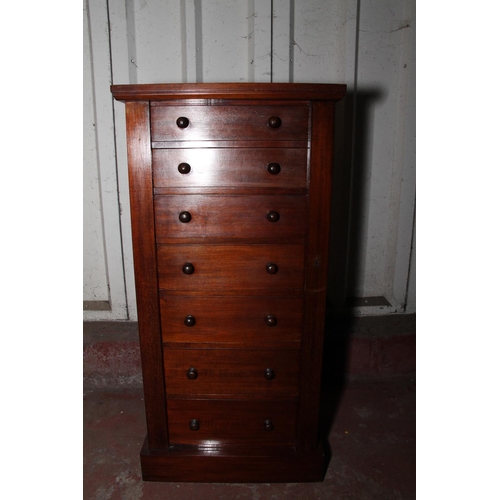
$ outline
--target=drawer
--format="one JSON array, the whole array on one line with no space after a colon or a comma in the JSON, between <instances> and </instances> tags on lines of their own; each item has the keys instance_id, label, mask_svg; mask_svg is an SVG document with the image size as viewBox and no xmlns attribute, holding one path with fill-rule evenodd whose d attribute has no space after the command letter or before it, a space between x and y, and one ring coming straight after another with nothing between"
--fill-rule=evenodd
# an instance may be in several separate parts
<instances>
[{"instance_id":1,"label":"drawer","mask_svg":"<svg viewBox=\"0 0 500 500\"><path fill-rule=\"evenodd\" d=\"M164 348L164 363L167 397L218 396L230 396L238 398L253 396L257 399L272 399L278 397L296 397L298 393L299 349L278 350L266 349L182 349Z\"/></svg>"},{"instance_id":2,"label":"drawer","mask_svg":"<svg viewBox=\"0 0 500 500\"><path fill-rule=\"evenodd\" d=\"M167 406L169 429L169 440L171 445L182 445L219 446L240 444L261 446L262 445L295 445L297 432L296 425L297 403L293 401L248 401L214 400L184 400L168 399Z\"/></svg>"},{"instance_id":3,"label":"drawer","mask_svg":"<svg viewBox=\"0 0 500 500\"><path fill-rule=\"evenodd\" d=\"M250 107L234 105L226 105L204 106L200 105L186 106L182 105L174 106L166 106L156 105L151 107L151 133L153 142L174 141L194 141L213 140L224 141L237 140L288 141L304 141L308 140L309 116L309 107L305 105L290 106L276 105L259 105ZM279 125L272 128L271 118L279 118L273 123ZM184 123L178 122L181 117Z\"/></svg>"},{"instance_id":4,"label":"drawer","mask_svg":"<svg viewBox=\"0 0 500 500\"><path fill-rule=\"evenodd\" d=\"M281 240L293 240L302 242L305 237L307 206L307 197L299 195L250 195L245 197L216 195L170 195L166 196L156 196L154 200L155 213L156 241L160 243L169 243L192 238L204 240L209 239L257 239L262 241Z\"/></svg>"},{"instance_id":5,"label":"drawer","mask_svg":"<svg viewBox=\"0 0 500 500\"><path fill-rule=\"evenodd\" d=\"M153 149L153 179L154 187L183 188L218 187L229 187L236 188L240 187L305 189L307 181L307 149L293 148L286 149L280 148L228 148L224 149L216 148L202 149Z\"/></svg>"},{"instance_id":6,"label":"drawer","mask_svg":"<svg viewBox=\"0 0 500 500\"><path fill-rule=\"evenodd\" d=\"M205 296L218 294L225 295L265 295L274 294L285 295L302 293L304 288L304 246L300 244L290 245L269 244L253 245L193 245L177 244L175 245L157 245L158 275L159 287L173 293Z\"/></svg>"},{"instance_id":7,"label":"drawer","mask_svg":"<svg viewBox=\"0 0 500 500\"><path fill-rule=\"evenodd\" d=\"M258 346L282 346L286 344L300 343L303 325L303 299L299 297L193 297L169 295L162 291L160 302L162 337L164 342L183 343L240 343Z\"/></svg>"}]
</instances>

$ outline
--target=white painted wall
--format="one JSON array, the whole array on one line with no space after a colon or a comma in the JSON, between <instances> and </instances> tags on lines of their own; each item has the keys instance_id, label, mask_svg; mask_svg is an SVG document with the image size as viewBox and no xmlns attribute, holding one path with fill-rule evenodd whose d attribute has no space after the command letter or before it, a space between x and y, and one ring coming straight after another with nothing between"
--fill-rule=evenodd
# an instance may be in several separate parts
<instances>
[{"instance_id":1,"label":"white painted wall","mask_svg":"<svg viewBox=\"0 0 500 500\"><path fill-rule=\"evenodd\" d=\"M415 3L410 0L384 0L370 1L362 0L358 8L358 27L356 122L356 141L354 145L353 190L353 212L351 234L351 252L353 256L349 270L347 296L385 296L393 306L387 311L402 311L406 298L415 202Z\"/></svg>"},{"instance_id":2,"label":"white painted wall","mask_svg":"<svg viewBox=\"0 0 500 500\"><path fill-rule=\"evenodd\" d=\"M116 161L113 101L110 99L109 86L111 82L111 62L109 46L109 31L106 1L100 0L84 0L84 122L84 286L83 301L109 300L110 310L96 311L88 310L84 311L84 320L119 320L128 318L127 291L125 287L122 239L121 235L123 221L120 217L120 205Z\"/></svg>"},{"instance_id":3,"label":"white painted wall","mask_svg":"<svg viewBox=\"0 0 500 500\"><path fill-rule=\"evenodd\" d=\"M112 101L109 84L135 83L261 81L327 83L347 83L349 95L338 108L337 125L340 148L337 157L352 168L352 177L346 176L346 189L352 188L349 234L345 244L350 266L335 274L337 288L343 287L347 296L385 296L392 306L355 308L359 314L378 314L415 311L415 255L411 253L415 202L415 0L153 0L85 0L84 5L84 108L85 114L84 207L84 300L110 300L111 311L84 311L85 319L136 319L126 154L124 104Z\"/></svg>"},{"instance_id":4,"label":"white painted wall","mask_svg":"<svg viewBox=\"0 0 500 500\"><path fill-rule=\"evenodd\" d=\"M84 286L83 297L84 301L109 301L109 293L106 264L101 202L97 147L95 102L93 84L94 79L87 10L84 4L84 44L83 65L84 69L83 96L84 138L83 136L84 158L83 184L84 190L83 194L84 206L83 214L84 238L85 243L83 255L84 275L83 280Z\"/></svg>"}]
</instances>

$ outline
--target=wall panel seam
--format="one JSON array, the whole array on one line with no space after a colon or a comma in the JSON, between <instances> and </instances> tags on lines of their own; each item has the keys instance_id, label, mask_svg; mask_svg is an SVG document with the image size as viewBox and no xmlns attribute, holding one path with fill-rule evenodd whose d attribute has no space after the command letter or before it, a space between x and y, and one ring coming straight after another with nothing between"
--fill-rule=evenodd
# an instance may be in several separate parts
<instances>
[{"instance_id":1,"label":"wall panel seam","mask_svg":"<svg viewBox=\"0 0 500 500\"><path fill-rule=\"evenodd\" d=\"M126 278L125 260L123 232L122 225L123 225L120 192L120 179L118 165L116 129L116 122L115 109L112 96L110 92L110 98L112 102L111 111L112 117L113 133L114 164L116 179L116 185L117 187L116 194L118 206L118 230L120 242L121 261L123 285L124 289L125 312L127 320L130 320L130 316L128 294ZM109 4L109 0L106 0L107 29L108 39L110 76L111 84L114 84L113 65L113 58L111 34L111 25Z\"/></svg>"}]
</instances>

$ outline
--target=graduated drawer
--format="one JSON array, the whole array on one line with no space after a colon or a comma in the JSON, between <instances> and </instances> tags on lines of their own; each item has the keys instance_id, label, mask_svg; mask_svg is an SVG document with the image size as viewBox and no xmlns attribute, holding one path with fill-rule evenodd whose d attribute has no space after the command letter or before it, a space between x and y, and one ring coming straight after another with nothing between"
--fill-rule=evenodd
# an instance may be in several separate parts
<instances>
[{"instance_id":1,"label":"graduated drawer","mask_svg":"<svg viewBox=\"0 0 500 500\"><path fill-rule=\"evenodd\" d=\"M210 244L198 245L177 244L173 245L157 245L158 277L159 287L177 294L202 295L263 295L276 294L283 295L292 294L296 295L304 290L304 246L300 244L287 245L273 244L241 245L220 245Z\"/></svg>"},{"instance_id":2,"label":"graduated drawer","mask_svg":"<svg viewBox=\"0 0 500 500\"><path fill-rule=\"evenodd\" d=\"M307 197L302 195L252 195L244 196L218 195L163 195L154 197L156 239L157 243L171 243L192 238L201 239L255 239L266 241L274 239L303 241L305 237L307 206Z\"/></svg>"},{"instance_id":3,"label":"graduated drawer","mask_svg":"<svg viewBox=\"0 0 500 500\"><path fill-rule=\"evenodd\" d=\"M154 149L152 153L153 157L153 182L155 188L175 188L227 187L272 188L305 189L307 182L307 149L293 148L286 149L280 148L211 148L203 149Z\"/></svg>"},{"instance_id":4,"label":"graduated drawer","mask_svg":"<svg viewBox=\"0 0 500 500\"><path fill-rule=\"evenodd\" d=\"M279 347L285 344L300 344L303 325L304 306L302 297L192 297L170 295L163 291L160 296L160 303L162 338L164 342L181 343L237 343Z\"/></svg>"},{"instance_id":5,"label":"graduated drawer","mask_svg":"<svg viewBox=\"0 0 500 500\"><path fill-rule=\"evenodd\" d=\"M164 348L164 367L167 397L217 396L230 396L237 398L252 396L258 399L268 399L278 397L296 397L298 393L299 349L186 349Z\"/></svg>"},{"instance_id":6,"label":"graduated drawer","mask_svg":"<svg viewBox=\"0 0 500 500\"><path fill-rule=\"evenodd\" d=\"M245 401L223 400L183 400L169 399L167 403L169 438L170 445L182 445L217 446L241 444L250 445L294 445L296 441L296 423L297 403L293 401Z\"/></svg>"},{"instance_id":7,"label":"graduated drawer","mask_svg":"<svg viewBox=\"0 0 500 500\"><path fill-rule=\"evenodd\" d=\"M276 105L258 105L254 106L222 105L207 106L199 105L186 106L182 105L172 106L152 105L151 110L151 133L153 142L174 141L197 141L212 140L223 141L238 140L291 141L307 141L309 124L309 107L305 105L290 106ZM279 118L279 126L273 128L271 118ZM182 124L178 119L184 119Z\"/></svg>"}]
</instances>

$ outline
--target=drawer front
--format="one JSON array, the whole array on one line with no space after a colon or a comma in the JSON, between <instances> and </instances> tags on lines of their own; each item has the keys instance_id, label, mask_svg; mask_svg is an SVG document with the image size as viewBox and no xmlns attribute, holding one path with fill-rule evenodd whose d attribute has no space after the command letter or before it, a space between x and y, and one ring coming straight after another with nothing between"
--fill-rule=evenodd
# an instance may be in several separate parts
<instances>
[{"instance_id":1,"label":"drawer front","mask_svg":"<svg viewBox=\"0 0 500 500\"><path fill-rule=\"evenodd\" d=\"M240 401L218 400L183 400L169 399L167 403L169 426L169 439L171 445L187 444L185 445L218 446L239 444L252 445L294 445L296 441L296 425L297 403L293 401Z\"/></svg>"},{"instance_id":2,"label":"drawer front","mask_svg":"<svg viewBox=\"0 0 500 500\"><path fill-rule=\"evenodd\" d=\"M259 399L270 399L278 397L296 397L298 393L299 349L279 350L251 349L181 349L165 348L164 353L164 362L167 397L214 396L232 396L238 398L252 396Z\"/></svg>"},{"instance_id":3,"label":"drawer front","mask_svg":"<svg viewBox=\"0 0 500 500\"><path fill-rule=\"evenodd\" d=\"M205 296L209 294L236 295L267 295L276 293L280 295L297 294L304 290L304 245L298 245L193 245L176 244L178 245L158 245L157 250L159 287L174 293Z\"/></svg>"},{"instance_id":4,"label":"drawer front","mask_svg":"<svg viewBox=\"0 0 500 500\"><path fill-rule=\"evenodd\" d=\"M282 106L278 105L258 106L188 106L151 106L151 130L153 142L176 141L230 140L297 141L304 141L308 140L309 114L309 109L308 105L292 106ZM279 119L279 126L273 128L270 124L270 119L275 117ZM179 123L179 118L185 118L184 123Z\"/></svg>"},{"instance_id":5,"label":"drawer front","mask_svg":"<svg viewBox=\"0 0 500 500\"><path fill-rule=\"evenodd\" d=\"M286 343L300 343L303 325L303 299L299 297L191 297L170 295L162 292L160 302L162 332L163 342L186 343L240 343L278 347Z\"/></svg>"},{"instance_id":6,"label":"drawer front","mask_svg":"<svg viewBox=\"0 0 500 500\"><path fill-rule=\"evenodd\" d=\"M153 149L153 179L154 187L183 188L218 187L243 187L305 189L307 182L307 149L255 148L247 148L207 149Z\"/></svg>"},{"instance_id":7,"label":"drawer front","mask_svg":"<svg viewBox=\"0 0 500 500\"><path fill-rule=\"evenodd\" d=\"M286 240L303 240L305 236L307 197L291 195L258 195L246 196L196 195L178 195L156 196L154 200L157 243L169 243L191 238L231 239Z\"/></svg>"}]
</instances>

